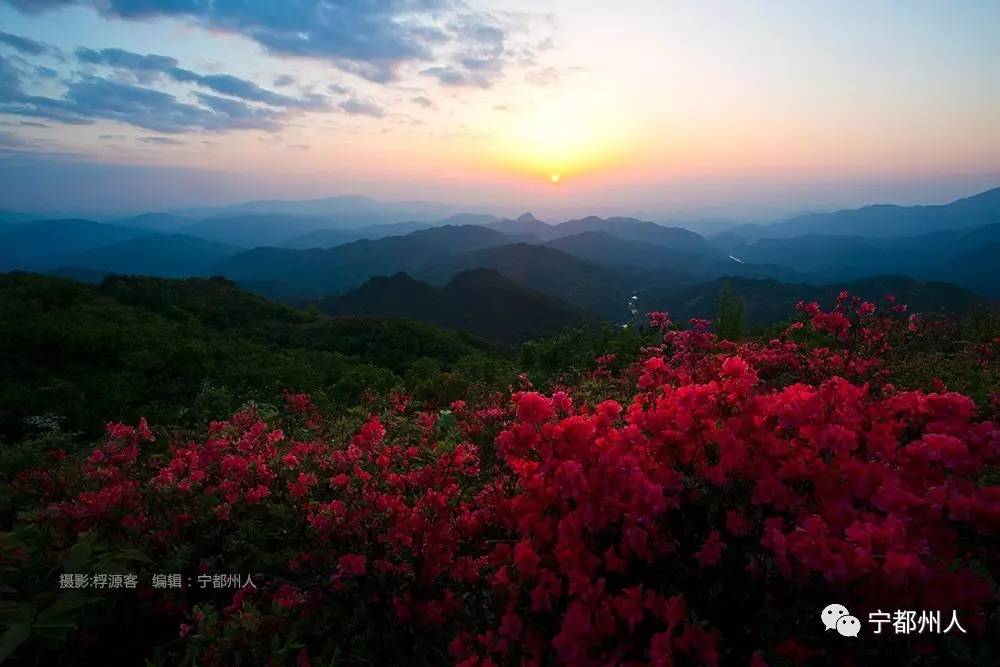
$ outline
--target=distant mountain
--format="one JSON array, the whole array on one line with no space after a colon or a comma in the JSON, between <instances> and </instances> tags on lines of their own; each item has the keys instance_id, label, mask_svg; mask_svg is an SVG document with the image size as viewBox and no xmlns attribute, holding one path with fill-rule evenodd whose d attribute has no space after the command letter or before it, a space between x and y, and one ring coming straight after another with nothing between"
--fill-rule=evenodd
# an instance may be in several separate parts
<instances>
[{"instance_id":1,"label":"distant mountain","mask_svg":"<svg viewBox=\"0 0 1000 667\"><path fill-rule=\"evenodd\" d=\"M768 225L743 225L726 234L726 238L736 235L751 239L760 238L785 238L808 234L814 234L879 238L911 236L938 231L977 227L1000 223L1000 187L943 205L917 206L875 205L826 213L817 213L799 216L780 222Z\"/></svg>"},{"instance_id":2,"label":"distant mountain","mask_svg":"<svg viewBox=\"0 0 1000 667\"><path fill-rule=\"evenodd\" d=\"M435 226L452 225L474 225L487 226L498 221L498 217L488 214L460 213L451 216L435 224Z\"/></svg>"},{"instance_id":3,"label":"distant mountain","mask_svg":"<svg viewBox=\"0 0 1000 667\"><path fill-rule=\"evenodd\" d=\"M242 249L183 234L155 234L131 239L91 249L66 259L66 266L97 272L162 277L190 277L211 275L212 269L224 259L233 255Z\"/></svg>"},{"instance_id":4,"label":"distant mountain","mask_svg":"<svg viewBox=\"0 0 1000 667\"><path fill-rule=\"evenodd\" d=\"M567 221L555 226L556 238L572 236L588 232L603 232L620 239L668 246L677 252L698 255L720 254L721 252L700 235L683 228L663 226L655 223L628 218L603 218L591 216L585 218Z\"/></svg>"},{"instance_id":5,"label":"distant mountain","mask_svg":"<svg viewBox=\"0 0 1000 667\"><path fill-rule=\"evenodd\" d=\"M246 202L234 205L178 211L177 214L187 217L235 217L264 215L279 216L332 218L340 221L345 226L362 226L411 220L427 221L440 220L457 212L453 206L428 202L385 202L362 196L350 195L308 200L267 200Z\"/></svg>"},{"instance_id":6,"label":"distant mountain","mask_svg":"<svg viewBox=\"0 0 1000 667\"><path fill-rule=\"evenodd\" d=\"M771 278L788 281L808 280L808 276L775 263L749 263L727 256L720 249L708 246L701 252L677 251L674 246L627 240L614 237L605 232L586 232L576 235L557 239L544 244L569 254L602 265L643 269L658 272L658 282L669 280L676 283L700 282L722 276L737 276L759 278Z\"/></svg>"},{"instance_id":7,"label":"distant mountain","mask_svg":"<svg viewBox=\"0 0 1000 667\"><path fill-rule=\"evenodd\" d=\"M229 217L216 217L203 219L183 226L176 231L220 243L244 247L267 246L277 245L286 239L321 229L335 227L335 222L325 218L272 214L257 214Z\"/></svg>"},{"instance_id":8,"label":"distant mountain","mask_svg":"<svg viewBox=\"0 0 1000 667\"><path fill-rule=\"evenodd\" d=\"M0 225L8 225L22 223L43 219L46 217L15 211L0 210Z\"/></svg>"},{"instance_id":9,"label":"distant mountain","mask_svg":"<svg viewBox=\"0 0 1000 667\"><path fill-rule=\"evenodd\" d=\"M113 224L123 226L160 231L175 231L185 226L192 224L192 219L178 216L166 213L145 213L124 219L116 220Z\"/></svg>"},{"instance_id":10,"label":"distant mountain","mask_svg":"<svg viewBox=\"0 0 1000 667\"><path fill-rule=\"evenodd\" d=\"M275 245L282 247L303 249L318 248L330 248L357 240L368 239L376 239L392 236L403 235L430 228L435 225L423 222L403 222L368 226L355 229L319 229L285 239Z\"/></svg>"},{"instance_id":11,"label":"distant mountain","mask_svg":"<svg viewBox=\"0 0 1000 667\"><path fill-rule=\"evenodd\" d=\"M375 240L359 240L332 248L303 250L268 247L259 247L238 254L218 264L217 272L243 284L262 282L287 286L289 292L310 293L322 295L354 289L372 277L410 270L432 263L449 255L509 243L510 237L483 227L470 225L437 227L401 236L393 236Z\"/></svg>"},{"instance_id":12,"label":"distant mountain","mask_svg":"<svg viewBox=\"0 0 1000 667\"><path fill-rule=\"evenodd\" d=\"M860 280L821 285L791 284L768 279L726 278L696 285L663 286L637 293L641 310L667 310L674 321L683 322L692 317L713 318L716 302L726 283L730 284L730 290L744 300L749 324L763 325L786 320L794 313L794 306L800 300L815 300L828 307L842 289L882 306L886 295L893 294L898 302L908 304L910 311L927 313L944 311L961 314L987 302L983 297L957 285L935 282L924 282L901 276L877 276Z\"/></svg>"},{"instance_id":13,"label":"distant mountain","mask_svg":"<svg viewBox=\"0 0 1000 667\"><path fill-rule=\"evenodd\" d=\"M963 228L898 238L867 238L858 236L809 234L790 238L767 238L730 245L730 251L745 262L781 264L820 281L848 280L888 273L906 275L921 279L951 279L953 272L945 267L961 255L975 252L988 244L1000 242L1000 223L972 229ZM960 284L981 289L979 285L993 281L994 285L1000 283L996 270L991 266L971 263L962 274L964 278Z\"/></svg>"},{"instance_id":14,"label":"distant mountain","mask_svg":"<svg viewBox=\"0 0 1000 667\"><path fill-rule=\"evenodd\" d=\"M613 320L620 319L625 316L627 300L635 290L677 280L679 276L629 267L617 267L603 266L577 258L554 248L524 243L518 243L487 248L447 256L416 271L418 278L442 285L461 272L479 268L490 269L523 286L546 294L594 314Z\"/></svg>"},{"instance_id":15,"label":"distant mountain","mask_svg":"<svg viewBox=\"0 0 1000 667\"><path fill-rule=\"evenodd\" d=\"M480 269L459 273L443 287L437 288L401 273L388 277L373 278L356 290L342 296L325 299L319 308L329 314L408 318L500 340L520 341L549 335L567 327L577 327L590 320L585 314L550 297L523 287L493 271Z\"/></svg>"},{"instance_id":16,"label":"distant mountain","mask_svg":"<svg viewBox=\"0 0 1000 667\"><path fill-rule=\"evenodd\" d=\"M360 239L370 237L360 236L352 232L336 229L319 229L292 236L266 245L292 249L331 248Z\"/></svg>"},{"instance_id":17,"label":"distant mountain","mask_svg":"<svg viewBox=\"0 0 1000 667\"><path fill-rule=\"evenodd\" d=\"M1000 242L993 242L981 246L959 255L931 268L929 272L941 279L950 281L994 298L1000 298Z\"/></svg>"},{"instance_id":18,"label":"distant mountain","mask_svg":"<svg viewBox=\"0 0 1000 667\"><path fill-rule=\"evenodd\" d=\"M66 264L67 260L82 252L102 246L152 234L152 231L99 223L82 219L59 219L38 221L14 225L0 231L0 269L47 269Z\"/></svg>"},{"instance_id":19,"label":"distant mountain","mask_svg":"<svg viewBox=\"0 0 1000 667\"><path fill-rule=\"evenodd\" d=\"M532 237L541 241L551 240L560 235L556 226L541 221L534 217L529 211L514 219L505 219L482 225L488 228L507 234L525 237Z\"/></svg>"},{"instance_id":20,"label":"distant mountain","mask_svg":"<svg viewBox=\"0 0 1000 667\"><path fill-rule=\"evenodd\" d=\"M704 274L708 268L720 262L724 257L721 251L698 243L699 249L693 252L689 249L679 250L672 245L628 240L614 236L605 231L590 231L549 241L546 245L580 258L597 263L672 272L688 280L696 274Z\"/></svg>"}]
</instances>

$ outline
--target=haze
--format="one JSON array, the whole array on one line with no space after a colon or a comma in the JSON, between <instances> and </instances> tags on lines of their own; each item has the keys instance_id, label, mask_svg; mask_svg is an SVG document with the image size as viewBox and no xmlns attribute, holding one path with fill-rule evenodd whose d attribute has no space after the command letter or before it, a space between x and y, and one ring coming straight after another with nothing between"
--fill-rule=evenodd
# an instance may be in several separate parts
<instances>
[{"instance_id":1,"label":"haze","mask_svg":"<svg viewBox=\"0 0 1000 667\"><path fill-rule=\"evenodd\" d=\"M147 0L5 0L0 9L0 209L110 214L190 207L264 198L304 198L356 193L392 200L435 200L478 211L508 215L530 209L542 216L637 215L663 220L765 220L795 213L885 201L902 204L939 203L995 186L1000 175L1000 7L997 3L851 2L686 3L633 0L625 4L570 0L470 2L406 0L228 4Z\"/></svg>"}]
</instances>

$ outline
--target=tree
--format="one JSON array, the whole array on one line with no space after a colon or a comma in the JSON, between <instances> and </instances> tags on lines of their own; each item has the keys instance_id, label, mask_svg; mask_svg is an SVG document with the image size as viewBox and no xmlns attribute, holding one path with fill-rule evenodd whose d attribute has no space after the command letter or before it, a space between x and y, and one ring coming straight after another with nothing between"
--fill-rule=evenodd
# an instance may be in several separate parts
<instances>
[{"instance_id":1,"label":"tree","mask_svg":"<svg viewBox=\"0 0 1000 667\"><path fill-rule=\"evenodd\" d=\"M726 281L716 303L715 320L715 327L717 335L722 339L736 340L744 337L747 333L746 309L744 300L738 295L733 292L730 282Z\"/></svg>"}]
</instances>

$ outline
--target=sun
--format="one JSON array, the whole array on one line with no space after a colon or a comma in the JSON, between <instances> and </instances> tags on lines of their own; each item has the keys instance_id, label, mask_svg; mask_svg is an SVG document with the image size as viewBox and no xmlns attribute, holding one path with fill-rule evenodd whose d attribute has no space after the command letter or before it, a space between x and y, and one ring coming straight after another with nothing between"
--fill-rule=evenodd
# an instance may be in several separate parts
<instances>
[{"instance_id":1,"label":"sun","mask_svg":"<svg viewBox=\"0 0 1000 667\"><path fill-rule=\"evenodd\" d=\"M545 179L552 185L560 184L566 179L576 180L577 176L608 168L621 160L631 147L631 130L633 124L627 111L623 111L608 100L596 99L590 93L578 95L561 95L527 107L517 112L503 114L496 119L491 131L488 150L492 159L518 172L536 179Z\"/></svg>"}]
</instances>

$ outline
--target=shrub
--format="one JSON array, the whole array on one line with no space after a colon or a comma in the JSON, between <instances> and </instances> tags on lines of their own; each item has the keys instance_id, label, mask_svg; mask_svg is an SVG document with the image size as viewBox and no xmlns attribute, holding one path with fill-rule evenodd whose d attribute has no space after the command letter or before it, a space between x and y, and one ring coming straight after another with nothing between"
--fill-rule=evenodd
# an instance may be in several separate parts
<instances>
[{"instance_id":1,"label":"shrub","mask_svg":"<svg viewBox=\"0 0 1000 667\"><path fill-rule=\"evenodd\" d=\"M154 664L657 664L786 664L817 660L848 664L989 662L996 657L1000 430L985 408L957 392L912 390L893 383L892 352L914 334L903 312L882 312L844 295L832 311L801 303L799 319L773 340L736 342L717 339L705 321L679 331L662 312L650 318L663 335L630 363L602 356L579 385L540 394L525 377L507 393L481 396L430 412L400 393L369 402L367 411L325 417L306 395L291 395L268 423L253 407L210 425L203 437L168 442L145 425L108 424L107 437L86 458L21 470L12 485L26 511L2 544L6 585L17 592L17 602L3 609L9 629L3 643L24 662L75 664L129 662L141 655ZM921 609L957 612L968 634L850 640L824 632L818 612L831 601L845 604L862 620L875 610ZM147 581L155 572L250 574L256 588L149 591ZM139 572L140 590L57 593L60 574L107 571Z\"/></svg>"}]
</instances>

